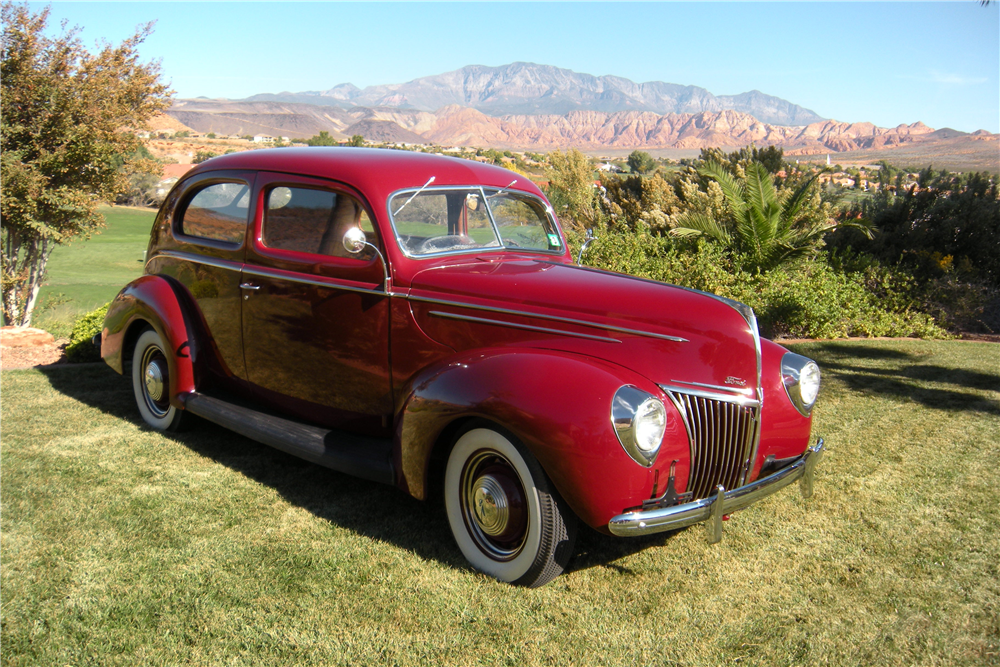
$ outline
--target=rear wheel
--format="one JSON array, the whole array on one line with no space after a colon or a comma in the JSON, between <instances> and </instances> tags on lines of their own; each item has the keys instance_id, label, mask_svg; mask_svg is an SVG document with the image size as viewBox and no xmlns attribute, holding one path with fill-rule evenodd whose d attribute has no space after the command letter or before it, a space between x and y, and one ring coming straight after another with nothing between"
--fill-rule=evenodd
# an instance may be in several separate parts
<instances>
[{"instance_id":1,"label":"rear wheel","mask_svg":"<svg viewBox=\"0 0 1000 667\"><path fill-rule=\"evenodd\" d=\"M537 461L516 439L491 428L469 429L458 438L449 456L445 474L445 501L450 526L458 546L473 567L500 580L529 587L542 586L563 572L571 556L576 534L576 518L555 492Z\"/></svg>"},{"instance_id":2,"label":"rear wheel","mask_svg":"<svg viewBox=\"0 0 1000 667\"><path fill-rule=\"evenodd\" d=\"M170 404L171 388L171 381L167 356L169 348L165 346L159 334L154 329L146 329L137 339L132 359L132 380L134 393L139 411L146 423L157 430L177 430L183 416L183 412Z\"/></svg>"}]
</instances>

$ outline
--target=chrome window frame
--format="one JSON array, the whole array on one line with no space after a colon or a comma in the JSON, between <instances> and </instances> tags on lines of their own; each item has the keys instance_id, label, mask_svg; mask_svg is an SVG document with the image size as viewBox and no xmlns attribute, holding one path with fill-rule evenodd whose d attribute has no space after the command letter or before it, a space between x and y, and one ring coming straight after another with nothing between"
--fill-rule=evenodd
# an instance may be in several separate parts
<instances>
[{"instance_id":1,"label":"chrome window frame","mask_svg":"<svg viewBox=\"0 0 1000 667\"><path fill-rule=\"evenodd\" d=\"M541 197L525 191L507 189L500 186L486 186L481 185L445 185L426 187L409 187L394 191L386 199L386 210L397 246L407 258L417 260L433 259L448 256L503 252L511 252L541 254L552 256L561 256L566 249L565 237L550 207ZM412 254L402 241L396 223L391 204L394 198L402 194L456 191L474 192L478 190L483 199L493 232L499 245L455 250L447 250L424 254ZM557 250L540 249L505 245L494 217L486 192L486 188L506 193L515 192L520 196L532 199L540 204L553 228L559 236L561 248Z\"/></svg>"},{"instance_id":2,"label":"chrome window frame","mask_svg":"<svg viewBox=\"0 0 1000 667\"><path fill-rule=\"evenodd\" d=\"M235 177L225 176L215 177L206 172L207 178L196 178L185 187L170 213L170 233L177 242L181 243L223 250L238 250L245 247L248 231L253 227L254 203L254 181ZM193 200L203 191L220 184L239 184L248 188L247 194L248 200L246 219L243 224L243 238L239 241L229 241L191 234L184 231L183 226L184 218Z\"/></svg>"}]
</instances>

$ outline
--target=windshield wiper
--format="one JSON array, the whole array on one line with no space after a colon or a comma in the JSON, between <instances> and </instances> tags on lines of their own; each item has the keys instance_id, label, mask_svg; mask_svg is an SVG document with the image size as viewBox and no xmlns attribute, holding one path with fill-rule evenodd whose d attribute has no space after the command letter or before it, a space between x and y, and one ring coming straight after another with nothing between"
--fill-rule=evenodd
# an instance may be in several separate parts
<instances>
[{"instance_id":1,"label":"windshield wiper","mask_svg":"<svg viewBox=\"0 0 1000 667\"><path fill-rule=\"evenodd\" d=\"M434 181L436 177L432 175L429 180L420 188L396 210L393 214L394 217L418 195Z\"/></svg>"},{"instance_id":2,"label":"windshield wiper","mask_svg":"<svg viewBox=\"0 0 1000 667\"><path fill-rule=\"evenodd\" d=\"M487 196L487 200L498 196L510 188L519 181L515 179L506 186L495 193L491 195Z\"/></svg>"}]
</instances>

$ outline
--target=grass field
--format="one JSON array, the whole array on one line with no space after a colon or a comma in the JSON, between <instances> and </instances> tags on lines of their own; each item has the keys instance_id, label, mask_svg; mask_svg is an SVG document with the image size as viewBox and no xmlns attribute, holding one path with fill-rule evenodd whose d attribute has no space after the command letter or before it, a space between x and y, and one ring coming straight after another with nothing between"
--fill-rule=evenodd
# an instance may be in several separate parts
<instances>
[{"instance_id":1,"label":"grass field","mask_svg":"<svg viewBox=\"0 0 1000 667\"><path fill-rule=\"evenodd\" d=\"M80 239L54 250L48 264L46 281L39 295L39 300L33 318L33 325L49 331L58 337L67 335L77 317L109 301L129 282L143 273L143 259L156 211L119 207L104 207L100 210L106 216L107 228L87 239Z\"/></svg>"},{"instance_id":2,"label":"grass field","mask_svg":"<svg viewBox=\"0 0 1000 667\"><path fill-rule=\"evenodd\" d=\"M4 665L608 665L1000 665L1000 493L996 482L1000 448L1000 346L981 343L905 341L806 343L793 348L818 360L826 373L814 427L831 448L818 471L815 497L804 502L793 487L731 518L722 543L708 547L699 527L640 541L609 538L584 530L569 572L538 591L512 588L469 570L450 536L442 508L413 501L399 491L321 469L204 423L186 434L166 436L141 427L128 382L99 364L2 373L1 585L3 594L0 657Z\"/></svg>"}]
</instances>

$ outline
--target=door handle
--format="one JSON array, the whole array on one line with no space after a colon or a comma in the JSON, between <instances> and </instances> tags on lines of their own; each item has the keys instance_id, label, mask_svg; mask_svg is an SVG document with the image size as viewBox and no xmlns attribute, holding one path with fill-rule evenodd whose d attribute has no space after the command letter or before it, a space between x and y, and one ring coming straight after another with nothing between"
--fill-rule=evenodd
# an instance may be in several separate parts
<instances>
[{"instance_id":1,"label":"door handle","mask_svg":"<svg viewBox=\"0 0 1000 667\"><path fill-rule=\"evenodd\" d=\"M255 291L260 289L260 286L251 284L252 283L243 283L239 285L241 289L250 290L251 290Z\"/></svg>"}]
</instances>

